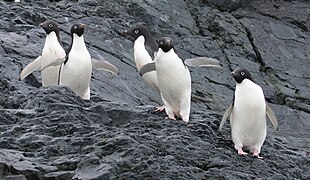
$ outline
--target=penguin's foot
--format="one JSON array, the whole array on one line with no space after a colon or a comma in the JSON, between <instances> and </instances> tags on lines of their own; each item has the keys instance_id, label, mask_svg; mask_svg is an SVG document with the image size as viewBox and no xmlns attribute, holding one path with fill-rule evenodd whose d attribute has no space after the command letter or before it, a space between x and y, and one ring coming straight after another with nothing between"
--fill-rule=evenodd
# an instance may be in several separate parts
<instances>
[{"instance_id":1,"label":"penguin's foot","mask_svg":"<svg viewBox=\"0 0 310 180\"><path fill-rule=\"evenodd\" d=\"M168 115L168 118L172 120L176 120L175 115Z\"/></svg>"},{"instance_id":2,"label":"penguin's foot","mask_svg":"<svg viewBox=\"0 0 310 180\"><path fill-rule=\"evenodd\" d=\"M258 151L254 151L253 154L253 156L259 159L263 159L263 157L259 156L259 152Z\"/></svg>"},{"instance_id":3,"label":"penguin's foot","mask_svg":"<svg viewBox=\"0 0 310 180\"><path fill-rule=\"evenodd\" d=\"M157 107L156 106L155 112L161 112L165 109L164 104L163 106Z\"/></svg>"},{"instance_id":4,"label":"penguin's foot","mask_svg":"<svg viewBox=\"0 0 310 180\"><path fill-rule=\"evenodd\" d=\"M263 157L262 157L257 154L253 154L253 156L259 159L263 159Z\"/></svg>"},{"instance_id":5,"label":"penguin's foot","mask_svg":"<svg viewBox=\"0 0 310 180\"><path fill-rule=\"evenodd\" d=\"M188 123L189 120L181 119L186 123Z\"/></svg>"},{"instance_id":6,"label":"penguin's foot","mask_svg":"<svg viewBox=\"0 0 310 180\"><path fill-rule=\"evenodd\" d=\"M243 148L239 148L238 151L238 155L246 156L248 154L241 149Z\"/></svg>"}]
</instances>

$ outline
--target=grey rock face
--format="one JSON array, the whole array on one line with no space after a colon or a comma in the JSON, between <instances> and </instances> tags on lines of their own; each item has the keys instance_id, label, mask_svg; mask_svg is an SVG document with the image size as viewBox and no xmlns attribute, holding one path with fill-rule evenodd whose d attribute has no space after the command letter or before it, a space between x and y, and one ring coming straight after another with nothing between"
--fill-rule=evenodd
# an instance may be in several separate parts
<instances>
[{"instance_id":1,"label":"grey rock face","mask_svg":"<svg viewBox=\"0 0 310 180\"><path fill-rule=\"evenodd\" d=\"M126 1L122 0L106 1L95 0L89 1L41 1L23 0L19 3L0 1L0 91L0 179L166 179L310 179L310 96L309 92L310 78L309 66L310 52L310 23L309 14L310 4L306 1L237 1L192 1L140 0ZM148 26L155 37L170 36L174 41L178 53L183 59L198 56L206 56L219 59L223 65L223 69L209 68L191 68L192 84L192 93L196 100L192 102L190 121L186 124L180 121L165 120L165 113L155 113L154 108L162 103L159 95L146 85L139 76L133 61L133 42L122 35L120 31L136 24L144 24ZM23 81L19 81L19 71L41 54L45 39L45 32L37 26L47 19L52 19L60 23L61 37L66 50L70 42L69 29L74 22L78 21L87 25L85 32L85 42L93 58L104 57L120 69L120 76L115 76L105 72L94 71L91 84L91 101L85 101L78 97L66 86L41 88L40 72L35 72ZM261 153L265 160L260 160L249 156L240 158L235 151L231 139L229 122L225 125L222 134L217 131L223 112L232 100L235 83L229 74L235 67L244 67L250 70L254 79L264 90L266 98L274 110L279 121L279 131L275 132L268 121L268 134Z\"/></svg>"}]
</instances>

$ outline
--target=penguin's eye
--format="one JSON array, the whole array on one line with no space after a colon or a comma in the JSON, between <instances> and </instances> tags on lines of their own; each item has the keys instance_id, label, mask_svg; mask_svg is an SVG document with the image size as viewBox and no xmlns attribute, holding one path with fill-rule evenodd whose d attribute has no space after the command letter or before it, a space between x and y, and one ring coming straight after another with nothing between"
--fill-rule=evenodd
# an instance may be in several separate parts
<instances>
[{"instance_id":1,"label":"penguin's eye","mask_svg":"<svg viewBox=\"0 0 310 180\"><path fill-rule=\"evenodd\" d=\"M140 33L139 32L139 30L137 29L133 32L136 34Z\"/></svg>"},{"instance_id":2,"label":"penguin's eye","mask_svg":"<svg viewBox=\"0 0 310 180\"><path fill-rule=\"evenodd\" d=\"M53 27L53 24L51 24L47 25L51 28Z\"/></svg>"},{"instance_id":3,"label":"penguin's eye","mask_svg":"<svg viewBox=\"0 0 310 180\"><path fill-rule=\"evenodd\" d=\"M245 75L245 72L242 72L240 73L242 77L243 76Z\"/></svg>"},{"instance_id":4,"label":"penguin's eye","mask_svg":"<svg viewBox=\"0 0 310 180\"><path fill-rule=\"evenodd\" d=\"M74 25L74 29L77 29L79 27L75 26Z\"/></svg>"}]
</instances>

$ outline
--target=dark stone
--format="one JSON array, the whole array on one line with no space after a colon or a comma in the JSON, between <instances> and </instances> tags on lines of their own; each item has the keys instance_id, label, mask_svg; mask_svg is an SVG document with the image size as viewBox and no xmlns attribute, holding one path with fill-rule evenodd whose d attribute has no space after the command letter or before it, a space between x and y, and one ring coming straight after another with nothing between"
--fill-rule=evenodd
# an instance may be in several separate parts
<instances>
[{"instance_id":1,"label":"dark stone","mask_svg":"<svg viewBox=\"0 0 310 180\"><path fill-rule=\"evenodd\" d=\"M226 11L230 12L236 10L236 9L245 7L250 5L253 0L201 0L205 3L213 7L215 7L222 11Z\"/></svg>"},{"instance_id":2,"label":"dark stone","mask_svg":"<svg viewBox=\"0 0 310 180\"><path fill-rule=\"evenodd\" d=\"M310 120L309 64L310 30L309 12L310 4L305 1L263 1L258 0L182 1L137 1L72 0L68 1L46 0L40 1L26 0L18 3L4 1L0 2L0 126L0 179L178 179L310 179ZM162 104L160 96L143 82L136 69L133 60L133 42L120 34L123 30L138 24L147 25L156 38L167 36L171 37L179 56L183 59L199 56L206 56L220 59L224 68L190 68L192 80L192 94L195 100L191 104L190 123L165 119L165 113L154 113L155 107ZM37 24L49 19L59 22L61 39L66 49L71 41L69 32L71 25L77 21L86 24L85 42L93 58L103 57L119 68L120 75L116 76L100 71L94 71L91 84L91 100L85 101L78 97L68 87L41 87L40 72L36 72L20 82L19 77L20 70L40 55L45 41L45 33ZM223 113L233 98L235 82L229 74L235 67L244 67L250 71L256 83L261 86L279 121L279 131L274 132L268 121L268 134L261 153L264 159L260 160L251 156L239 157L235 151L231 139L229 122L225 125L221 134L217 131Z\"/></svg>"}]
</instances>

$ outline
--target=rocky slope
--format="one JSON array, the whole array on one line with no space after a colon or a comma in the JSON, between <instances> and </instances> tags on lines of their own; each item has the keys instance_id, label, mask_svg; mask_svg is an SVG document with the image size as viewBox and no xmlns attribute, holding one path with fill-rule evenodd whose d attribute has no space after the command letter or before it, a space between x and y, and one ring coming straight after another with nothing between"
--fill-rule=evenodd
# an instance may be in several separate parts
<instances>
[{"instance_id":1,"label":"rocky slope","mask_svg":"<svg viewBox=\"0 0 310 180\"><path fill-rule=\"evenodd\" d=\"M23 0L19 3L0 1L1 18L0 23L0 115L0 179L196 179L310 179L310 75L309 70L310 48L310 3L306 1L258 1L231 0L209 1L192 0L182 1L149 0L73 1ZM133 61L133 42L125 37L119 32L135 24L146 24L156 37L169 36L174 40L179 55L184 58L199 56L207 56L217 58L223 63L223 69L209 68L191 68L193 95L201 99L192 103L190 122L186 124L180 121L172 121L165 119L165 114L152 112L161 102L160 97L142 81L138 74ZM91 101L85 101L76 96L66 87L41 88L39 72L35 72L22 82L18 78L20 70L40 54L44 44L45 33L37 24L52 18L60 24L62 40L66 49L70 41L69 30L72 24L77 21L87 24L85 40L92 56L98 58L104 57L119 68L121 73L118 77L105 72L93 72L91 87ZM237 66L249 68L257 83L263 88L267 99L271 104L279 120L279 131L274 132L269 121L268 135L262 149L263 161L249 156L240 158L234 150L231 139L229 122L225 125L222 134L217 131L223 112L232 99L235 83L228 73Z\"/></svg>"}]
</instances>

